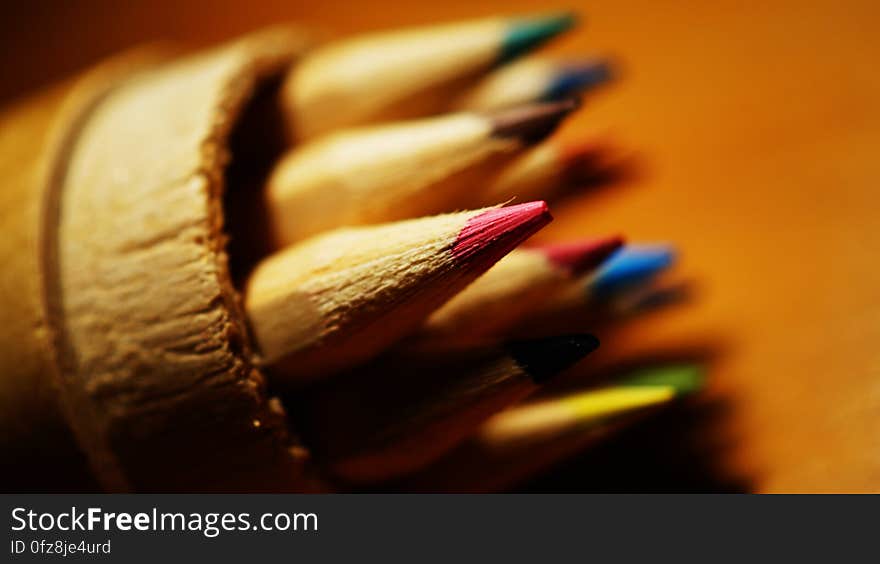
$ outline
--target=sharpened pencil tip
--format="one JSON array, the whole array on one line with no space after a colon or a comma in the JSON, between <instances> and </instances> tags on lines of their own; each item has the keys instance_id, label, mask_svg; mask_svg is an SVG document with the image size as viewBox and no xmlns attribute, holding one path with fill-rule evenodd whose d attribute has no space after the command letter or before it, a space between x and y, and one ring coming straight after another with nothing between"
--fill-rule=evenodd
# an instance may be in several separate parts
<instances>
[{"instance_id":1,"label":"sharpened pencil tip","mask_svg":"<svg viewBox=\"0 0 880 564\"><path fill-rule=\"evenodd\" d=\"M577 16L570 12L514 20L507 29L498 58L499 63L507 62L539 46L555 36L573 27L577 22Z\"/></svg>"},{"instance_id":2,"label":"sharpened pencil tip","mask_svg":"<svg viewBox=\"0 0 880 564\"><path fill-rule=\"evenodd\" d=\"M599 141L594 138L562 139L557 136L550 141L555 146L562 164L566 169L576 169L585 166L593 165L601 156L606 147Z\"/></svg>"},{"instance_id":3,"label":"sharpened pencil tip","mask_svg":"<svg viewBox=\"0 0 880 564\"><path fill-rule=\"evenodd\" d=\"M702 386L705 379L705 372L702 366L695 364L676 364L643 369L619 381L618 385L630 387L665 387L672 388L677 396L685 395L698 391Z\"/></svg>"},{"instance_id":4,"label":"sharpened pencil tip","mask_svg":"<svg viewBox=\"0 0 880 564\"><path fill-rule=\"evenodd\" d=\"M646 281L655 276L671 265L675 257L675 253L671 245L627 245L616 253L605 263L601 267L591 282L589 291L599 294L612 293Z\"/></svg>"},{"instance_id":5,"label":"sharpened pencil tip","mask_svg":"<svg viewBox=\"0 0 880 564\"><path fill-rule=\"evenodd\" d=\"M582 138L568 139L558 134L547 141L556 152L556 157L568 182L583 186L591 186L615 183L632 177L638 173L639 164L634 154L621 150L611 138Z\"/></svg>"},{"instance_id":6,"label":"sharpened pencil tip","mask_svg":"<svg viewBox=\"0 0 880 564\"><path fill-rule=\"evenodd\" d=\"M601 239L593 239L544 245L537 248L546 255L549 260L558 266L567 270L576 275L591 271L602 263L623 245L624 240L620 235Z\"/></svg>"},{"instance_id":7,"label":"sharpened pencil tip","mask_svg":"<svg viewBox=\"0 0 880 564\"><path fill-rule=\"evenodd\" d=\"M531 103L491 113L488 117L492 125L492 136L503 138L518 138L527 143L536 143L554 132L564 118L579 107L579 101L573 97L555 102Z\"/></svg>"},{"instance_id":8,"label":"sharpened pencil tip","mask_svg":"<svg viewBox=\"0 0 880 564\"><path fill-rule=\"evenodd\" d=\"M576 334L531 340L510 342L506 344L506 348L518 365L529 374L536 383L542 383L572 366L590 353L598 348L599 342L596 337L586 334Z\"/></svg>"},{"instance_id":9,"label":"sharpened pencil tip","mask_svg":"<svg viewBox=\"0 0 880 564\"><path fill-rule=\"evenodd\" d=\"M489 209L470 218L459 233L451 252L460 261L474 260L495 262L514 248L527 238L552 220L548 205L543 201L536 201L511 206Z\"/></svg>"},{"instance_id":10,"label":"sharpened pencil tip","mask_svg":"<svg viewBox=\"0 0 880 564\"><path fill-rule=\"evenodd\" d=\"M599 61L589 61L584 63L564 65L559 71L547 87L543 97L545 101L557 100L574 95L587 92L611 80L614 77L612 67L609 61L601 60Z\"/></svg>"}]
</instances>

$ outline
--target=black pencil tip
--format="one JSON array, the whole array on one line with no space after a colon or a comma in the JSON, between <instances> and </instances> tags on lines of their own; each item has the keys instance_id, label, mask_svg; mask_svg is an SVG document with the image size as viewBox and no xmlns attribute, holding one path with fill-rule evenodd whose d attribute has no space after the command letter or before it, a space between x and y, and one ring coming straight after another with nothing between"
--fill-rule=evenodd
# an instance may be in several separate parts
<instances>
[{"instance_id":1,"label":"black pencil tip","mask_svg":"<svg viewBox=\"0 0 880 564\"><path fill-rule=\"evenodd\" d=\"M492 124L492 135L496 137L517 137L528 143L534 143L540 141L553 132L567 115L579 107L580 103L575 97L559 101L540 103L532 103L491 113L488 117Z\"/></svg>"},{"instance_id":2,"label":"black pencil tip","mask_svg":"<svg viewBox=\"0 0 880 564\"><path fill-rule=\"evenodd\" d=\"M523 341L510 342L505 346L517 364L527 372L536 383L543 383L576 363L581 359L598 348L599 342L596 337L586 334L569 335Z\"/></svg>"}]
</instances>

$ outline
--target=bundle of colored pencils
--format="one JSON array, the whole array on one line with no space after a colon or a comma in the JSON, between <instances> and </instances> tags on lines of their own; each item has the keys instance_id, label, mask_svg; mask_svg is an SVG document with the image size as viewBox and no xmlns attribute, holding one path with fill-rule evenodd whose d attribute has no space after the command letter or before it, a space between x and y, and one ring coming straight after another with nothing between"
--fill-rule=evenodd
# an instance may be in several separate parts
<instances>
[{"instance_id":1,"label":"bundle of colored pencils","mask_svg":"<svg viewBox=\"0 0 880 564\"><path fill-rule=\"evenodd\" d=\"M686 363L650 366L582 390L530 401L525 399L590 354L600 342L584 330L617 320L656 300L655 278L672 263L673 251L668 245L629 245L618 234L590 234L582 239L535 246L522 243L551 220L548 203L589 184L615 181L626 168L599 140L564 141L554 133L564 120L613 75L606 60L559 61L547 58L519 58L574 25L571 14L491 19L369 35L320 46L295 65L278 90L286 147L261 180L260 200L247 214L250 229L263 231L262 258L243 275L246 312L274 393L282 398L296 431L318 465L344 488L382 485L405 490L500 491L700 387L700 368Z\"/></svg>"}]
</instances>

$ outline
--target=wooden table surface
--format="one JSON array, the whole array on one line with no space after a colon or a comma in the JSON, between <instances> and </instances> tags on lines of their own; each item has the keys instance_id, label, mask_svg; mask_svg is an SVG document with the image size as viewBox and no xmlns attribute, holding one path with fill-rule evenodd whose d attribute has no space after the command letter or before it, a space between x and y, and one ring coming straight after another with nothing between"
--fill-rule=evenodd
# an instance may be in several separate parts
<instances>
[{"instance_id":1,"label":"wooden table surface","mask_svg":"<svg viewBox=\"0 0 880 564\"><path fill-rule=\"evenodd\" d=\"M695 281L695 298L685 306L654 315L606 337L599 364L652 355L704 355L711 368L711 384L704 400L574 462L554 477L535 481L531 489L636 490L690 489L736 491L880 491L880 265L880 240L875 234L880 196L880 35L876 30L880 7L876 2L810 2L783 0L767 3L598 0L567 5L586 15L584 28L553 46L553 53L613 53L624 63L625 79L589 104L565 131L566 136L605 131L643 155L646 173L637 182L584 197L559 209L544 238L621 230L633 240L669 240L679 245L683 256L675 276ZM156 36L184 39L197 44L215 41L278 20L297 20L344 32L508 12L547 10L546 3L448 0L434 4L368 0L347 4L288 1L200 3L158 0L118 3L100 0L83 7L61 2L51 12L24 4L7 7L0 44L9 63L0 67L0 97L8 99L122 48Z\"/></svg>"}]
</instances>

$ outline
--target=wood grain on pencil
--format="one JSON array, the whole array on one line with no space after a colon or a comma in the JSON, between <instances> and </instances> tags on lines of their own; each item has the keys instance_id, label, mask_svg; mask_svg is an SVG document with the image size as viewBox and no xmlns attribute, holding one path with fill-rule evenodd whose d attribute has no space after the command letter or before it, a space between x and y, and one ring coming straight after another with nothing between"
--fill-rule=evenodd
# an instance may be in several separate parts
<instances>
[{"instance_id":1,"label":"wood grain on pencil","mask_svg":"<svg viewBox=\"0 0 880 564\"><path fill-rule=\"evenodd\" d=\"M575 21L570 13L518 18L495 18L371 34L332 43L315 51L294 68L283 86L281 100L291 121L291 136L304 139L335 129L355 125L434 114L448 108L451 95L497 64L515 58L569 28Z\"/></svg>"},{"instance_id":2,"label":"wood grain on pencil","mask_svg":"<svg viewBox=\"0 0 880 564\"><path fill-rule=\"evenodd\" d=\"M268 258L255 269L246 286L245 306L256 340L266 363L272 365L272 377L278 382L303 382L364 362L417 327L427 316L552 218L544 202L450 214L372 227L345 229L316 237Z\"/></svg>"},{"instance_id":3,"label":"wood grain on pencil","mask_svg":"<svg viewBox=\"0 0 880 564\"><path fill-rule=\"evenodd\" d=\"M272 242L279 248L320 232L338 227L380 223L474 207L475 197L484 181L528 146L549 134L577 105L572 101L533 104L486 114L465 113L338 132L294 149L275 166L266 186L265 207Z\"/></svg>"}]
</instances>

